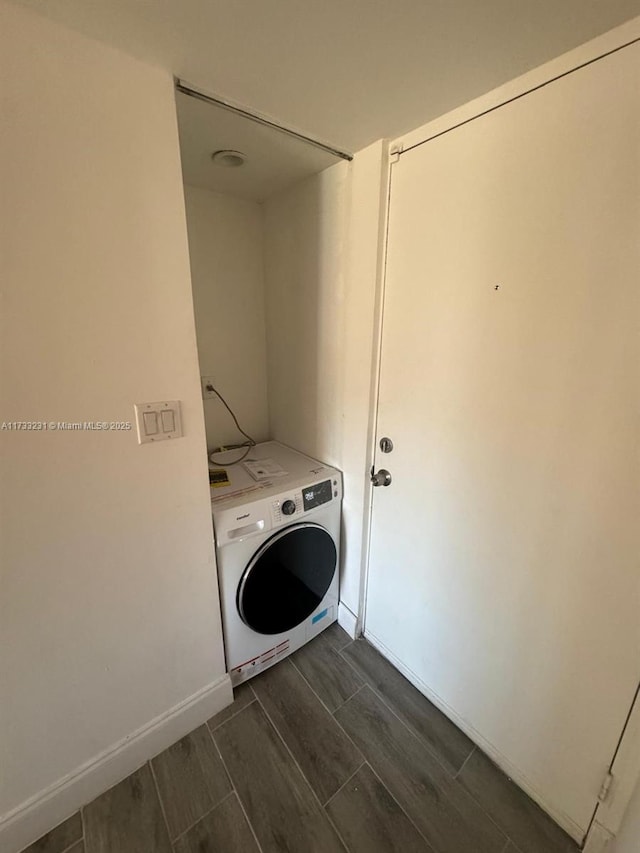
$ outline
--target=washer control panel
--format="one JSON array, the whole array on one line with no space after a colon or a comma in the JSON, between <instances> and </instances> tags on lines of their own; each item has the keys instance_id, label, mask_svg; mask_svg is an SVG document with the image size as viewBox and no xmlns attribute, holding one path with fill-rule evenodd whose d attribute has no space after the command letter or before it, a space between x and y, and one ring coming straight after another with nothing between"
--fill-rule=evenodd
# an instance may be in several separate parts
<instances>
[{"instance_id":1,"label":"washer control panel","mask_svg":"<svg viewBox=\"0 0 640 853\"><path fill-rule=\"evenodd\" d=\"M277 525L292 519L303 513L303 504L301 491L282 496L272 502L273 523Z\"/></svg>"},{"instance_id":2,"label":"washer control panel","mask_svg":"<svg viewBox=\"0 0 640 853\"><path fill-rule=\"evenodd\" d=\"M311 484L293 492L283 494L274 499L271 504L273 524L278 525L295 520L306 512L339 498L340 490L338 479L328 479Z\"/></svg>"}]
</instances>

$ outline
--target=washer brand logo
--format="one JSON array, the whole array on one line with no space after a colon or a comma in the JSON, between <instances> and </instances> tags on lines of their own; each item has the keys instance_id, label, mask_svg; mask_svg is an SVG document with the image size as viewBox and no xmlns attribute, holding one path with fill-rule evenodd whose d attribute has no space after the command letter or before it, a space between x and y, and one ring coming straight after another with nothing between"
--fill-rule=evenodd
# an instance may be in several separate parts
<instances>
[{"instance_id":1,"label":"washer brand logo","mask_svg":"<svg viewBox=\"0 0 640 853\"><path fill-rule=\"evenodd\" d=\"M242 520L250 517L250 513L246 513L237 517L236 516L236 520Z\"/></svg>"}]
</instances>

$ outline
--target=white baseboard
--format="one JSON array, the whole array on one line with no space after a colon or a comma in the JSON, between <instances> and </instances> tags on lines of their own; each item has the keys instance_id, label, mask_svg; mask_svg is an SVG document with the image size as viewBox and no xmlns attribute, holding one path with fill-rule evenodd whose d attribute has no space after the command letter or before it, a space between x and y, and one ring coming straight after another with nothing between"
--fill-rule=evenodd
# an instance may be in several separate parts
<instances>
[{"instance_id":1,"label":"white baseboard","mask_svg":"<svg viewBox=\"0 0 640 853\"><path fill-rule=\"evenodd\" d=\"M577 825L570 817L556 809L543 798L527 777L498 750L436 694L414 673L409 669L374 635L365 629L365 638L407 678L411 683L451 720L496 764L503 770L508 777L532 799L561 827L575 840L580 844L584 838L586 830Z\"/></svg>"},{"instance_id":2,"label":"white baseboard","mask_svg":"<svg viewBox=\"0 0 640 853\"><path fill-rule=\"evenodd\" d=\"M337 619L338 623L352 639L356 639L361 634L359 627L357 618L347 606L340 602L338 609L338 615Z\"/></svg>"},{"instance_id":3,"label":"white baseboard","mask_svg":"<svg viewBox=\"0 0 640 853\"><path fill-rule=\"evenodd\" d=\"M233 696L229 674L225 675L157 717L0 818L0 850L4 853L17 853L70 816L80 808L139 768L148 760L174 743L232 702Z\"/></svg>"}]
</instances>

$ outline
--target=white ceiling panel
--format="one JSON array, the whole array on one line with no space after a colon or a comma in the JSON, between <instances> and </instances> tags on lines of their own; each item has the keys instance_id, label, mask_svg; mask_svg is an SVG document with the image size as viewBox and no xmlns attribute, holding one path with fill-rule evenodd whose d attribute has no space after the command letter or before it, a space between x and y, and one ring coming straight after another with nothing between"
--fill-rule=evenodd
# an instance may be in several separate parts
<instances>
[{"instance_id":1,"label":"white ceiling panel","mask_svg":"<svg viewBox=\"0 0 640 853\"><path fill-rule=\"evenodd\" d=\"M337 162L339 158L309 144L222 108L178 92L176 96L183 176L185 183L207 188L217 192L262 201L301 179L318 172ZM247 159L242 167L231 168L218 165L212 161L212 152L226 149L237 150L246 155Z\"/></svg>"},{"instance_id":2,"label":"white ceiling panel","mask_svg":"<svg viewBox=\"0 0 640 853\"><path fill-rule=\"evenodd\" d=\"M398 136L640 14L640 0L13 0L62 23L165 68L202 89L244 105L347 151L356 151L379 138Z\"/></svg>"}]
</instances>

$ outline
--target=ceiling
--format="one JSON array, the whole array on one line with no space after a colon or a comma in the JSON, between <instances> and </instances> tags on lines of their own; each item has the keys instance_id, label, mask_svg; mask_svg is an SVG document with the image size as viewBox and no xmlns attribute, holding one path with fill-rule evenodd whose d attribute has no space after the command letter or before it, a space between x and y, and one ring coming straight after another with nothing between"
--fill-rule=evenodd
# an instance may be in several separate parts
<instances>
[{"instance_id":1,"label":"ceiling","mask_svg":"<svg viewBox=\"0 0 640 853\"><path fill-rule=\"evenodd\" d=\"M178 92L176 97L183 177L185 183L261 202L290 185L337 162L339 158L309 144L222 108ZM240 168L229 168L215 164L212 160L213 152L226 149L236 150L246 155L246 162Z\"/></svg>"},{"instance_id":2,"label":"ceiling","mask_svg":"<svg viewBox=\"0 0 640 853\"><path fill-rule=\"evenodd\" d=\"M346 151L354 152L381 137L395 137L640 14L640 0L433 0L13 0L48 17L163 67L192 84L253 109Z\"/></svg>"}]
</instances>

